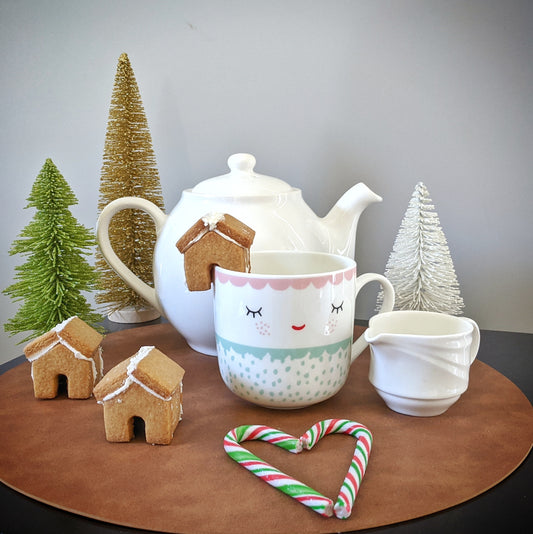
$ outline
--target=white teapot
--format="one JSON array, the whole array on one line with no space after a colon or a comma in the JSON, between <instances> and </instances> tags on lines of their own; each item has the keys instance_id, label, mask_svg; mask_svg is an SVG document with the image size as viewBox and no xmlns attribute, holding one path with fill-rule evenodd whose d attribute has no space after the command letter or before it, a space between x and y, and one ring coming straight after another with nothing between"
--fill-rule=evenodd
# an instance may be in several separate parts
<instances>
[{"instance_id":1,"label":"white teapot","mask_svg":"<svg viewBox=\"0 0 533 534\"><path fill-rule=\"evenodd\" d=\"M124 281L163 315L184 337L192 349L205 354L216 355L213 312L213 291L192 292L186 287L183 256L176 247L176 242L197 220L210 212L230 213L257 232L251 250L291 250L322 251L354 257L356 229L360 214L371 203L383 200L362 183L358 183L348 190L324 218L317 217L304 201L300 190L279 179L254 173L255 157L249 154L234 154L227 159L230 173L200 182L194 188L184 190L178 203L168 216L151 202L139 197L125 197L113 201L102 210L97 225L97 237L101 252L109 264ZM153 218L158 236L154 253L154 289L132 273L113 251L108 234L110 221L115 213L128 208L144 210Z\"/></svg>"}]
</instances>

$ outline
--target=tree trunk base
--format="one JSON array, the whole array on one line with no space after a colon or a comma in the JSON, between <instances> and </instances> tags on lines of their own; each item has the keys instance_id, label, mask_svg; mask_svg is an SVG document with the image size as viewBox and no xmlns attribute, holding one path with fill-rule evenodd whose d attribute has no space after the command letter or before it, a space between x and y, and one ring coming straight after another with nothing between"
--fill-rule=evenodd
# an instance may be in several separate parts
<instances>
[{"instance_id":1,"label":"tree trunk base","mask_svg":"<svg viewBox=\"0 0 533 534\"><path fill-rule=\"evenodd\" d=\"M113 312L108 315L108 319L113 322L120 323L139 323L148 322L156 319L161 316L160 312L154 308L150 307L138 309L131 307L126 307Z\"/></svg>"}]
</instances>

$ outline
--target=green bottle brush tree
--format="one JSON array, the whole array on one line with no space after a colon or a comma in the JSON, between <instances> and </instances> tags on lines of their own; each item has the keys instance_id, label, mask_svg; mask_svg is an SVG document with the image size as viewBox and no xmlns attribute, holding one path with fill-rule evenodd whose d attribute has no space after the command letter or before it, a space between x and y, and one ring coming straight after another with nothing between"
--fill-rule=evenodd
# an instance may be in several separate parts
<instances>
[{"instance_id":1,"label":"green bottle brush tree","mask_svg":"<svg viewBox=\"0 0 533 534\"><path fill-rule=\"evenodd\" d=\"M98 273L88 262L86 258L96 244L93 233L76 221L68 207L77 204L77 199L70 187L51 159L47 159L33 185L26 208L33 208L37 210L32 220L12 244L9 255L20 254L28 258L24 264L16 267L15 282L2 291L16 302L22 302L15 316L4 325L4 330L12 335L24 332L32 333L20 342L27 341L48 331L67 318L76 315L87 323L96 323L102 320L101 316L93 310L82 292L96 290Z\"/></svg>"}]
</instances>

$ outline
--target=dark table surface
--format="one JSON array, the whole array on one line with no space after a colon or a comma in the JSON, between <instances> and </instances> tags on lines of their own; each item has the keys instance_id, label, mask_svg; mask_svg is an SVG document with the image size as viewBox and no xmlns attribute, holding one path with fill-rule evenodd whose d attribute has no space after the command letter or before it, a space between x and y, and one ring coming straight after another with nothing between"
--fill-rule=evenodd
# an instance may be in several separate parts
<instances>
[{"instance_id":1,"label":"dark table surface","mask_svg":"<svg viewBox=\"0 0 533 534\"><path fill-rule=\"evenodd\" d=\"M466 502L435 514L385 527L362 531L380 534L437 534L484 533L501 532L507 534L529 532L533 522L533 462L530 453L523 463L503 481L488 491ZM58 509L27 497L0 483L0 534L26 533L72 533L89 534L146 532L114 525L90 519ZM481 337L481 344L478 359L496 369L518 386L531 402L533 398L533 334L515 333L483 330ZM0 366L0 374L24 362L25 358L21 356ZM110 332L140 325L118 325L105 321L104 325Z\"/></svg>"}]
</instances>

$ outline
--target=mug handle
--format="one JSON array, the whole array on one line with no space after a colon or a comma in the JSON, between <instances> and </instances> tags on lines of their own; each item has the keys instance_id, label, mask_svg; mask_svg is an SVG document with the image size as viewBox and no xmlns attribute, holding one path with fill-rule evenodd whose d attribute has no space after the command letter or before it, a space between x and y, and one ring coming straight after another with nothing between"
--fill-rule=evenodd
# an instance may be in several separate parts
<instances>
[{"instance_id":1,"label":"mug handle","mask_svg":"<svg viewBox=\"0 0 533 534\"><path fill-rule=\"evenodd\" d=\"M167 217L161 209L151 202L143 198L137 197L123 197L110 202L102 211L97 222L97 238L100 250L105 259L118 276L137 293L161 313L163 313L157 298L155 289L151 287L139 278L122 262L113 249L109 237L109 227L112 217L117 213L125 209L139 209L147 213L154 221L158 237L166 221Z\"/></svg>"},{"instance_id":2,"label":"mug handle","mask_svg":"<svg viewBox=\"0 0 533 534\"><path fill-rule=\"evenodd\" d=\"M465 320L471 324L473 328L472 335L472 342L470 352L470 364L472 364L476 357L480 346L480 331L479 327L476 322L469 318L461 317L461 319Z\"/></svg>"},{"instance_id":3,"label":"mug handle","mask_svg":"<svg viewBox=\"0 0 533 534\"><path fill-rule=\"evenodd\" d=\"M395 295L393 286L385 276L374 273L365 273L365 274L358 276L356 280L356 291L355 298L362 287L368 283L376 280L382 286L383 292L383 301L378 314L392 311L395 303ZM363 332L352 345L351 363L361 354L368 345Z\"/></svg>"}]
</instances>

